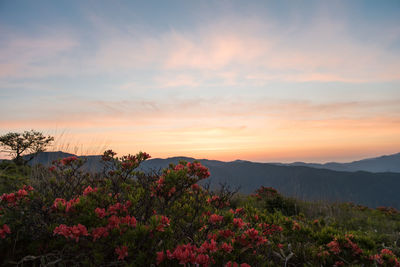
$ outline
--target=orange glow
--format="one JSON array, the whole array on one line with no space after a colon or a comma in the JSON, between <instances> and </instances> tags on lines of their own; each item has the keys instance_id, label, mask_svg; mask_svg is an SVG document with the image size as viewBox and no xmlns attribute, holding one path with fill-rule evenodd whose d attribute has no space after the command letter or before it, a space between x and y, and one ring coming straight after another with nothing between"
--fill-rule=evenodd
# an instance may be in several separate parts
<instances>
[{"instance_id":1,"label":"orange glow","mask_svg":"<svg viewBox=\"0 0 400 267\"><path fill-rule=\"evenodd\" d=\"M140 150L148 152L154 157L188 156L196 158L204 158L228 161L238 159L266 162L267 161L286 161L309 160L321 162L337 159L359 159L366 156L374 156L386 153L395 153L400 151L400 119L396 117L392 118L382 117L372 117L363 119L299 120L253 118L243 122L243 126L219 127L211 123L207 126L184 126L185 120L181 120L183 126L179 126L178 121L171 120L164 124L157 120L154 126L135 124L132 129L118 130L112 129L128 125L129 121L125 120L102 120L103 125L109 125L105 128L99 128L100 124L96 123L83 121L66 124L65 131L61 134L54 130L43 130L46 133L55 135L57 141L51 150L60 150L80 154L100 154L105 148L112 148L120 154L135 153ZM49 127L50 122L34 122L29 125ZM1 128L13 128L16 124L1 123ZM29 126L20 124L23 129Z\"/></svg>"}]
</instances>

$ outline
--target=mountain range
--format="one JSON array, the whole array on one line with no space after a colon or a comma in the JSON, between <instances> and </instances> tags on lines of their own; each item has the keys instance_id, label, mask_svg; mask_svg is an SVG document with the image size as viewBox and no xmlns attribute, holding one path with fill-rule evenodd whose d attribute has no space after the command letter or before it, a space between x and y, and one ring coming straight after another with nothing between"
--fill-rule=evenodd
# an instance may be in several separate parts
<instances>
[{"instance_id":1,"label":"mountain range","mask_svg":"<svg viewBox=\"0 0 400 267\"><path fill-rule=\"evenodd\" d=\"M296 162L285 165L296 166L304 166L316 168L320 168L333 170L340 171L357 171L380 172L400 172L400 153L396 153L398 154L386 155L374 158L370 158L352 162L348 163L341 163L331 162L323 164L313 163Z\"/></svg>"},{"instance_id":2,"label":"mountain range","mask_svg":"<svg viewBox=\"0 0 400 267\"><path fill-rule=\"evenodd\" d=\"M276 163L261 163L239 160L227 162L203 159L197 160L210 169L211 177L204 182L210 183L211 188L217 188L221 183L225 183L232 188L240 187L239 193L247 194L251 193L261 186L268 186L276 188L285 195L307 200L316 200L334 202L352 202L370 207L389 206L400 209L400 153L392 155L345 163L330 163L322 164L295 162L290 164ZM182 157L173 157L164 159L158 158L147 160L140 166L144 171L161 169L167 167L169 163L177 163L181 160L194 161L194 158ZM49 166L54 159L73 156L73 154L58 152L44 152L40 154L33 160L32 164L40 163ZM101 156L81 156L87 160L86 167L88 171L96 172L102 170Z\"/></svg>"}]
</instances>

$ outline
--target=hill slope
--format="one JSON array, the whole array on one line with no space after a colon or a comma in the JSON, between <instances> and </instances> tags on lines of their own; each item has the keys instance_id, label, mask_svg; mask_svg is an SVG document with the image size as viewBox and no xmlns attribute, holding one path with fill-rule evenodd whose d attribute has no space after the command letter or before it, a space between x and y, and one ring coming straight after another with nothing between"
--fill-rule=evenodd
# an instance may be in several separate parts
<instances>
[{"instance_id":1,"label":"hill slope","mask_svg":"<svg viewBox=\"0 0 400 267\"><path fill-rule=\"evenodd\" d=\"M383 206L389 206L400 208L400 173L374 173L362 171L353 172L337 171L319 168L315 168L304 166L280 165L265 163L258 163L243 161L224 162L220 161L203 159L198 161L210 169L211 177L207 180L212 187L216 187L221 183L227 183L231 188L240 187L240 192L247 194L251 193L261 186L268 186L276 188L284 194L306 200L349 201L372 207ZM184 157L174 157L165 159L152 159L147 161L142 164L141 168L146 171L151 169L156 170L167 167L169 163L177 163L181 160L192 161L196 159ZM38 156L33 162L48 165L55 159L60 157L71 156L72 154L57 152L45 152ZM103 168L100 160L101 156L83 156L87 161L87 169L91 171L99 171Z\"/></svg>"}]
</instances>

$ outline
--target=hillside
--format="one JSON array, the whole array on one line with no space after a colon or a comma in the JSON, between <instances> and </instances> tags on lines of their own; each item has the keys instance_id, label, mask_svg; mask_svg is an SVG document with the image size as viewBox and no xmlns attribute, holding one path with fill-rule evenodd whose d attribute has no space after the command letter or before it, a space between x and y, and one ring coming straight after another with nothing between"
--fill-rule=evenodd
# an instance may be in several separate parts
<instances>
[{"instance_id":1,"label":"hillside","mask_svg":"<svg viewBox=\"0 0 400 267\"><path fill-rule=\"evenodd\" d=\"M224 162L220 161L203 159L199 161L205 166L210 169L211 176L208 182L213 189L221 183L226 183L232 188L240 187L240 193L248 194L252 193L261 186L269 186L277 189L286 195L306 200L316 200L348 202L353 202L371 207L386 206L391 206L396 208L400 208L400 196L398 188L400 188L400 173L375 173L363 171L350 172L308 167L306 166L279 165L267 163L257 163L246 161L240 161ZM177 163L181 160L192 161L196 159L184 157L176 157L164 159L151 159L143 163L141 167L144 171L153 170L159 170L168 166L169 163ZM52 160L65 156L71 156L71 154L60 152L45 152L38 156L33 162L34 164L39 163L46 165L50 164ZM102 171L102 165L100 161L101 156L83 156L87 160L86 169L94 172Z\"/></svg>"},{"instance_id":2,"label":"hillside","mask_svg":"<svg viewBox=\"0 0 400 267\"><path fill-rule=\"evenodd\" d=\"M29 266L84 266L211 266L240 267L277 266L387 266L400 267L400 250L398 244L398 234L400 227L400 213L397 209L383 207L376 209L345 203L310 202L287 197L270 187L260 187L251 195L235 194L223 187L215 191L200 185L209 179L210 171L200 163L182 163L170 166L161 174L139 175L134 171L150 157L144 152L121 160L108 153L104 157L107 162L103 176L80 172L84 160L74 157L64 158L50 168L19 166L11 162L0 162L0 171L4 178L10 178L6 184L0 186L0 266L24 265ZM226 175L235 173L247 178L243 164L251 166L246 168L272 172L282 169L293 171L314 169L303 167L288 167L239 161L225 163L203 160L216 171L221 164L228 164ZM156 159L147 163L146 169L165 164L165 159ZM330 171L336 176L343 173ZM171 158L167 161L175 161L180 158Z\"/></svg>"}]
</instances>

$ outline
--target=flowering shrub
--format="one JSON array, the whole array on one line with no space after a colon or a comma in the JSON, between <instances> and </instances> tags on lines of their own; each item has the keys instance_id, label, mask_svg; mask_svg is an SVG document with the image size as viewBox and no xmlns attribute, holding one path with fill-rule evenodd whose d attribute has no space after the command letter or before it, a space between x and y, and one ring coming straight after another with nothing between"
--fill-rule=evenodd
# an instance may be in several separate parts
<instances>
[{"instance_id":1,"label":"flowering shrub","mask_svg":"<svg viewBox=\"0 0 400 267\"><path fill-rule=\"evenodd\" d=\"M101 174L89 174L82 171L83 161L75 156L55 161L51 167L45 170L41 180L31 179L31 185L23 186L13 192L2 194L0 198L0 264L15 264L44 265L56 262L65 265L121 265L130 264L136 266L259 266L305 265L316 266L368 265L399 266L399 251L394 247L382 247L381 239L371 240L358 231L344 232L325 224L323 219L307 219L298 211L294 209L294 202L285 198L272 188L261 188L252 196L233 199L234 193L225 188L212 192L198 183L210 176L209 170L197 162L183 162L170 166L158 173L145 173L138 170L140 163L151 157L147 153L117 157L115 152L108 150L103 155L104 168ZM376 211L381 215L397 219L397 213ZM375 212L368 209L364 212Z\"/></svg>"}]
</instances>

